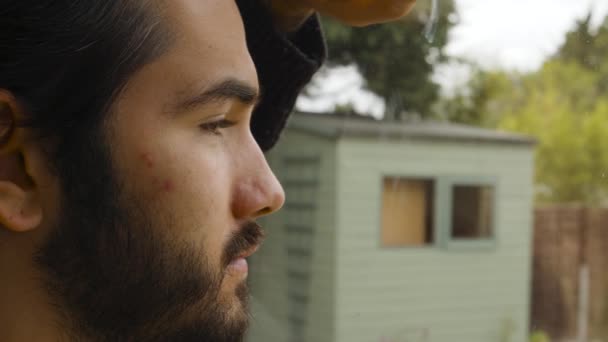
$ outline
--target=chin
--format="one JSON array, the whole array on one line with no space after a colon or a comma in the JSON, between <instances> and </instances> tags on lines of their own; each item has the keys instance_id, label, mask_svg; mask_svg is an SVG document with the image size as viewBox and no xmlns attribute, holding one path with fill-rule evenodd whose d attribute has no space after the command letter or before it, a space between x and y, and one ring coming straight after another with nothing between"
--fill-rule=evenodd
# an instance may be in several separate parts
<instances>
[{"instance_id":1,"label":"chin","mask_svg":"<svg viewBox=\"0 0 608 342\"><path fill-rule=\"evenodd\" d=\"M230 289L226 288L222 295L225 309L226 317L232 321L249 321L249 291L247 282L243 281L234 286L230 286Z\"/></svg>"}]
</instances>

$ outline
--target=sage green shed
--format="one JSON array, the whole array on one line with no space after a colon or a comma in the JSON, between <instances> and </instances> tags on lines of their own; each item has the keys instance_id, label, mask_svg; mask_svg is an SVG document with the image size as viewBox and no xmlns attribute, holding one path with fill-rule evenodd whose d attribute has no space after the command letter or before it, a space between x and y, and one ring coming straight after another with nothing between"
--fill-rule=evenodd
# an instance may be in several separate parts
<instances>
[{"instance_id":1,"label":"sage green shed","mask_svg":"<svg viewBox=\"0 0 608 342\"><path fill-rule=\"evenodd\" d=\"M279 145L266 157L286 190L286 204L280 212L263 220L268 236L263 246L252 259L249 280L252 291L252 323L247 341L368 342L424 341L429 342L524 342L528 336L531 258L534 140L524 136L447 123L399 123L341 116L297 113L293 115Z\"/></svg>"}]
</instances>

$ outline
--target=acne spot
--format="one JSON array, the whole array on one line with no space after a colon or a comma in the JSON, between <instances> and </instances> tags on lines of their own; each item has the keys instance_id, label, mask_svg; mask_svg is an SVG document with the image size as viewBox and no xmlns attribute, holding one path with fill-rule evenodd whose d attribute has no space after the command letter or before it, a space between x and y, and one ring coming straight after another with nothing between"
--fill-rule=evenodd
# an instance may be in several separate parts
<instances>
[{"instance_id":1,"label":"acne spot","mask_svg":"<svg viewBox=\"0 0 608 342\"><path fill-rule=\"evenodd\" d=\"M148 168L150 168L154 167L154 163L152 159L148 153L144 153L140 154L140 160L142 160Z\"/></svg>"},{"instance_id":2,"label":"acne spot","mask_svg":"<svg viewBox=\"0 0 608 342\"><path fill-rule=\"evenodd\" d=\"M174 188L174 187L173 183L169 180L165 180L163 183L163 190L166 192L171 192Z\"/></svg>"}]
</instances>

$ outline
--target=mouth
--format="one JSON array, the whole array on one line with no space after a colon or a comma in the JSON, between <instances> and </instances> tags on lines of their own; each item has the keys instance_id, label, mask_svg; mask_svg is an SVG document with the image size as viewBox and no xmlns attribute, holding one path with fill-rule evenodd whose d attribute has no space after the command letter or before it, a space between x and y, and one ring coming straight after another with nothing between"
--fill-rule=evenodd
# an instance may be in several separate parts
<instances>
[{"instance_id":1,"label":"mouth","mask_svg":"<svg viewBox=\"0 0 608 342\"><path fill-rule=\"evenodd\" d=\"M264 239L264 231L258 224L252 221L243 225L240 230L234 232L232 237L227 244L222 260L226 268L226 272L232 274L247 274L248 271L247 258L254 254L258 249Z\"/></svg>"},{"instance_id":2,"label":"mouth","mask_svg":"<svg viewBox=\"0 0 608 342\"><path fill-rule=\"evenodd\" d=\"M238 255L235 259L243 258L247 258L254 254L258 249L259 249L260 245L256 245L252 247Z\"/></svg>"},{"instance_id":3,"label":"mouth","mask_svg":"<svg viewBox=\"0 0 608 342\"><path fill-rule=\"evenodd\" d=\"M259 249L259 245L257 245L245 251L244 251L234 258L229 264L227 268L227 273L234 274L241 274L248 275L248 263L246 259L255 253Z\"/></svg>"}]
</instances>

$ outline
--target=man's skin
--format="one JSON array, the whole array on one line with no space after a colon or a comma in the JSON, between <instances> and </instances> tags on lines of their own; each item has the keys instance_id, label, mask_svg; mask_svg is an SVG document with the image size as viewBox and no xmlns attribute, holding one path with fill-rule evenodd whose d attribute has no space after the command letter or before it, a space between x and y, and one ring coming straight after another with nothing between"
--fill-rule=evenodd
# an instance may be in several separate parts
<instances>
[{"instance_id":1,"label":"man's skin","mask_svg":"<svg viewBox=\"0 0 608 342\"><path fill-rule=\"evenodd\" d=\"M116 164L116 172L132 196L148 204L148 215L164 220L174 217L173 224L164 232L179 245L203 251L215 273L223 274L220 297L231 320L246 320L246 313L235 293L235 288L244 281L247 274L246 266L234 265L225 270L221 269L221 255L231 235L245 223L280 209L284 201L283 190L267 164L249 129L249 122L258 91L257 75L246 45L244 31L238 10L232 1L218 0L174 0L168 3L166 15L178 37L170 51L138 72L130 81L108 123L109 134L113 137L113 160ZM0 271L3 289L0 293L0 327L3 341L56 341L63 332L57 329L55 310L39 281L39 275L31 257L58 220L58 187L49 171L45 169L40 145L22 138L3 154L0 184L0 219L5 229L0 230ZM180 107L180 102L187 101L229 80L251 92L252 100L245 102L233 95L218 96L210 103ZM219 120L229 120L233 126L213 132L200 127ZM0 100L10 104L14 115L24 115L15 100L6 92L1 92ZM22 155L25 162L21 165L18 153Z\"/></svg>"},{"instance_id":2,"label":"man's skin","mask_svg":"<svg viewBox=\"0 0 608 342\"><path fill-rule=\"evenodd\" d=\"M109 165L117 195L114 199L125 225L114 227L119 242L122 234L128 235L127 252L110 250L122 247L121 243L104 245L102 240L92 240L96 246L105 246L109 256L92 264L108 271L98 292L78 288L78 282L60 289L75 292L82 291L82 298L88 299L100 295L97 303L92 298L87 312L95 314L96 305L104 312L124 304L123 311L135 313L125 318L149 318L142 327L135 326L133 336L144 336L145 330L166 329L195 326L200 314L213 307L222 314L222 320L227 326L247 324L247 310L242 291L247 274L247 266L243 258L253 253L261 238L250 223L281 208L284 201L283 189L270 169L250 130L250 118L259 95L257 74L247 48L242 20L234 2L222 0L174 0L165 2L163 14L172 29L175 39L167 52L132 76L127 86L114 105L103 127L104 135L110 140ZM51 241L57 251L80 261L79 252L71 252L72 244L62 245L55 234L59 226L80 213L70 209L74 204L62 202L64 195L56 175L48 167L45 148L27 128L17 128L0 147L0 341L74 341L77 328L62 303L52 296L37 258ZM166 290L179 289L193 280L211 278L206 288L213 296L198 292L185 296L169 317L147 317L131 303L167 304L168 294L155 294L159 281L137 283L132 275L141 269L150 272L152 280L167 280ZM127 297L113 297L111 285L122 283L120 270L134 260L120 260L119 255L145 256L145 252L160 256L158 266L146 269L147 264L123 275ZM27 112L9 91L0 89L0 122L13 122L27 117ZM171 270L186 268L178 262L183 254L192 268L173 277ZM66 269L90 278L85 267L66 265ZM233 246L235 236L243 235L250 231L250 241ZM78 224L65 224L70 227L68 236L78 235ZM103 222L91 222L96 227L103 228ZM95 331L87 331L83 340Z\"/></svg>"}]
</instances>

